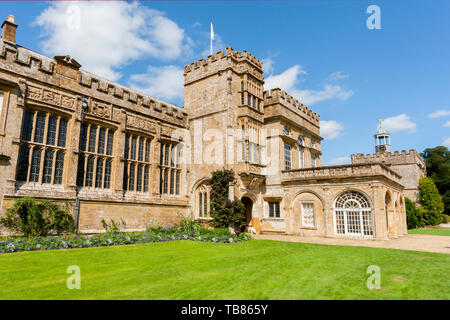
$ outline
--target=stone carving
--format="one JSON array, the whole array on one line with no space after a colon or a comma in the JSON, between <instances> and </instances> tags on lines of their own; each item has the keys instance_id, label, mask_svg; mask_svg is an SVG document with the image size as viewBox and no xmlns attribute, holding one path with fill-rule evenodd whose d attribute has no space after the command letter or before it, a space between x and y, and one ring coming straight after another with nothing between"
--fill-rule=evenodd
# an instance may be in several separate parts
<instances>
[{"instance_id":1,"label":"stone carving","mask_svg":"<svg viewBox=\"0 0 450 320\"><path fill-rule=\"evenodd\" d=\"M140 117L127 115L127 127L129 127L137 129L148 132L155 133L157 132L157 125L156 123L146 119Z\"/></svg>"},{"instance_id":2,"label":"stone carving","mask_svg":"<svg viewBox=\"0 0 450 320\"><path fill-rule=\"evenodd\" d=\"M50 104L63 107L65 108L74 109L75 105L75 98L70 96L65 95L50 90L24 84L26 88L26 98L39 101Z\"/></svg>"},{"instance_id":3,"label":"stone carving","mask_svg":"<svg viewBox=\"0 0 450 320\"><path fill-rule=\"evenodd\" d=\"M88 114L96 116L105 119L111 119L111 106L101 103L97 101L91 101L90 104L89 108L87 112Z\"/></svg>"}]
</instances>

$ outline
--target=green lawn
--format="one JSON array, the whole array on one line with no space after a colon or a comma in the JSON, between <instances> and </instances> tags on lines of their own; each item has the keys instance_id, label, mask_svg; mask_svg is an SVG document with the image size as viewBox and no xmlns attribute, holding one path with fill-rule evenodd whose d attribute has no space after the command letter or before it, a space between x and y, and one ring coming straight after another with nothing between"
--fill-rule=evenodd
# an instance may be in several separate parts
<instances>
[{"instance_id":1,"label":"green lawn","mask_svg":"<svg viewBox=\"0 0 450 320\"><path fill-rule=\"evenodd\" d=\"M417 229L412 229L408 230L408 233L411 234L420 234L435 235L446 236L450 236L450 228L421 228Z\"/></svg>"},{"instance_id":2,"label":"green lawn","mask_svg":"<svg viewBox=\"0 0 450 320\"><path fill-rule=\"evenodd\" d=\"M450 299L450 255L433 253L372 248L335 246L256 240L233 244L223 244L187 241L179 241L122 246L80 249L24 252L0 255L0 300L7 299ZM69 265L78 265L81 269L81 290L66 289L66 270ZM369 290L366 286L367 277L366 271L369 264L381 267L381 290Z\"/></svg>"}]
</instances>

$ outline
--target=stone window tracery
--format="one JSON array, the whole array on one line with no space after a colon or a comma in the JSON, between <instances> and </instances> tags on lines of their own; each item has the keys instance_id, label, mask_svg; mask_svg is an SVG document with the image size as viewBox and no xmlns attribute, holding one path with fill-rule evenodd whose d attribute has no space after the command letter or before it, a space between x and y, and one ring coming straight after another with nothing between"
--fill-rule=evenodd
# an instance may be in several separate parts
<instances>
[{"instance_id":1,"label":"stone window tracery","mask_svg":"<svg viewBox=\"0 0 450 320\"><path fill-rule=\"evenodd\" d=\"M50 184L62 184L62 180L64 165L67 124L67 120L60 116L47 112L30 109L26 109L24 114L23 123L20 141L19 156L17 167L17 173L16 177L17 181L23 181Z\"/></svg>"},{"instance_id":2,"label":"stone window tracery","mask_svg":"<svg viewBox=\"0 0 450 320\"><path fill-rule=\"evenodd\" d=\"M112 149L114 137L114 130L100 125L86 123L82 123L80 130L80 139L79 148L80 150L78 162L77 177L77 186L82 187L91 187L107 189L110 188L110 184L112 167Z\"/></svg>"},{"instance_id":3,"label":"stone window tracery","mask_svg":"<svg viewBox=\"0 0 450 320\"><path fill-rule=\"evenodd\" d=\"M160 194L180 195L181 161L181 157L182 145L171 142L161 142L160 157Z\"/></svg>"},{"instance_id":4,"label":"stone window tracery","mask_svg":"<svg viewBox=\"0 0 450 320\"><path fill-rule=\"evenodd\" d=\"M149 192L150 165L151 167L150 158L151 138L132 134L126 134L125 141L124 160L125 158L124 169L124 176L123 189L128 191L143 192Z\"/></svg>"}]
</instances>

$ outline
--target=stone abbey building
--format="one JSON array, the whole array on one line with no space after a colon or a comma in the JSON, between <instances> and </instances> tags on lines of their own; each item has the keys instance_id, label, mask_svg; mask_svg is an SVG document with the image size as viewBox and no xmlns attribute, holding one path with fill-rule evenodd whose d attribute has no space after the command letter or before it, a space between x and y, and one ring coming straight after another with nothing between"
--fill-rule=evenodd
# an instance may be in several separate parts
<instances>
[{"instance_id":1,"label":"stone abbey building","mask_svg":"<svg viewBox=\"0 0 450 320\"><path fill-rule=\"evenodd\" d=\"M189 215L206 222L210 220L208 178L213 170L223 168L234 169L237 184L229 186L229 198L240 198L245 205L249 224L259 233L283 233L307 236L354 237L369 239L383 239L405 235L406 227L404 197L416 198L417 179L425 173L423 161L415 150L391 153L389 135L382 131L376 134L377 152L373 155L352 155L352 165L321 166L322 157L319 115L281 89L263 90L264 78L261 62L246 51L236 52L231 47L186 66L184 70L185 104L182 108L107 80L83 70L76 60L67 56L47 57L20 46L15 41L16 25L12 16L2 23L0 53L0 208L2 213L17 198L27 196L70 204L80 232L102 232L101 219L125 220L128 230L143 230L153 219L162 223L176 223L182 216Z\"/></svg>"}]
</instances>

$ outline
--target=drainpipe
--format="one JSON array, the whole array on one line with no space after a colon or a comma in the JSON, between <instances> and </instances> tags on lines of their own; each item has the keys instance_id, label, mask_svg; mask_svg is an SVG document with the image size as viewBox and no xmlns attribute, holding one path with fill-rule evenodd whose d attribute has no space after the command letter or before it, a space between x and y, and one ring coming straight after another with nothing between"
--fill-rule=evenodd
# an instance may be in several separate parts
<instances>
[{"instance_id":1,"label":"drainpipe","mask_svg":"<svg viewBox=\"0 0 450 320\"><path fill-rule=\"evenodd\" d=\"M76 196L74 210L74 224L76 232L77 234L79 230L79 218L80 206L79 191L81 189L76 180ZM88 100L86 97L82 97L82 105L81 109L80 122L82 123L84 119L84 115L85 111L88 107ZM78 164L77 167L78 169Z\"/></svg>"}]
</instances>

